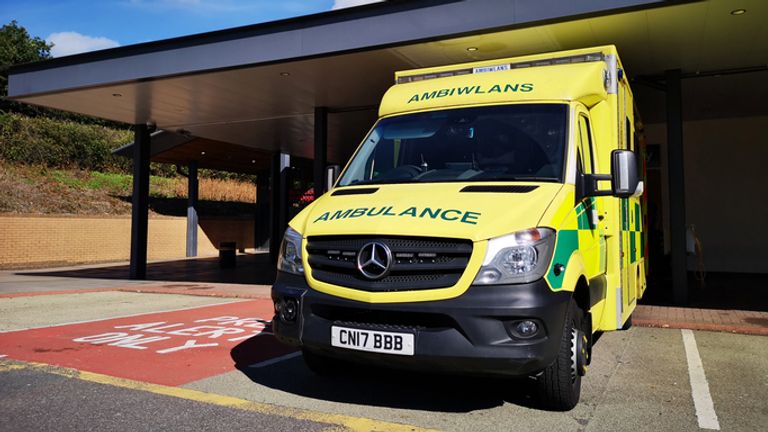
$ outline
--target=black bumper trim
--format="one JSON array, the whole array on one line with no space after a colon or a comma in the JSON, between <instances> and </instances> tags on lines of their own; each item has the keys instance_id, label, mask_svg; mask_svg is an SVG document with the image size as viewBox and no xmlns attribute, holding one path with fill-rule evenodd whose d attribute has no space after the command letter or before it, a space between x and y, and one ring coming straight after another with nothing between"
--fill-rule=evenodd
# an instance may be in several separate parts
<instances>
[{"instance_id":1,"label":"black bumper trim","mask_svg":"<svg viewBox=\"0 0 768 432\"><path fill-rule=\"evenodd\" d=\"M543 279L529 284L490 286L472 286L462 295L452 299L436 301L378 304L365 303L328 295L309 288L303 277L280 272L272 290L273 300L291 297L299 300L301 313L295 322L286 322L276 315L273 324L275 334L282 342L307 349L331 357L392 367L416 370L429 370L478 375L525 375L538 372L553 362L559 348L565 315L571 296L571 292L552 292ZM331 325L351 326L375 330L412 332L416 334L415 354L411 356L369 353L330 346ZM537 335L528 339L516 337L510 329L511 323L521 319L535 319L542 327Z\"/></svg>"}]
</instances>

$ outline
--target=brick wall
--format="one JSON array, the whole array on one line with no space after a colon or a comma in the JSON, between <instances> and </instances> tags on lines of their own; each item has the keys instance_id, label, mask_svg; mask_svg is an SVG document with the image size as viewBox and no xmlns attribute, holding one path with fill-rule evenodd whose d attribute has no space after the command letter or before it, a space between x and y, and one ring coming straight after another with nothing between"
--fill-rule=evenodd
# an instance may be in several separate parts
<instances>
[{"instance_id":1,"label":"brick wall","mask_svg":"<svg viewBox=\"0 0 768 432\"><path fill-rule=\"evenodd\" d=\"M131 221L129 217L87 217L41 216L0 215L0 269L46 267L77 264L122 261L129 261ZM161 217L149 219L148 260L184 258L186 249L186 218ZM238 247L253 247L253 220L206 219L199 222L205 229L198 227L198 255L215 255L219 241L238 241Z\"/></svg>"}]
</instances>

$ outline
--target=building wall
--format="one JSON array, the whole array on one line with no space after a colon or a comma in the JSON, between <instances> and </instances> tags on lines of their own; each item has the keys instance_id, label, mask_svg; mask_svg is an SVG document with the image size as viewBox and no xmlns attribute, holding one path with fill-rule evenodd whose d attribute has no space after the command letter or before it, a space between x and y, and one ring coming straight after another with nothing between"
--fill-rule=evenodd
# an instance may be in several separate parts
<instances>
[{"instance_id":1,"label":"building wall","mask_svg":"<svg viewBox=\"0 0 768 432\"><path fill-rule=\"evenodd\" d=\"M0 215L0 269L45 267L90 263L125 261L130 259L130 242L131 222L130 217L85 217ZM148 260L184 258L186 249L186 218L149 218L148 237ZM254 224L253 220L202 219L198 228L198 255L215 255L220 241L237 241L239 247L252 247Z\"/></svg>"},{"instance_id":2,"label":"building wall","mask_svg":"<svg viewBox=\"0 0 768 432\"><path fill-rule=\"evenodd\" d=\"M683 122L686 194L686 219L688 225L693 225L703 247L703 261L706 271L750 273L768 273L768 247L768 203L764 189L768 183L768 169L764 166L768 158L768 146L765 139L768 116L753 116L691 121ZM664 202L668 203L670 198L667 186L666 167L666 125L662 123L646 125L645 133L649 144L660 144L662 160L662 189ZM668 205L664 205L665 250L669 251ZM689 269L696 270L697 259L689 259Z\"/></svg>"}]
</instances>

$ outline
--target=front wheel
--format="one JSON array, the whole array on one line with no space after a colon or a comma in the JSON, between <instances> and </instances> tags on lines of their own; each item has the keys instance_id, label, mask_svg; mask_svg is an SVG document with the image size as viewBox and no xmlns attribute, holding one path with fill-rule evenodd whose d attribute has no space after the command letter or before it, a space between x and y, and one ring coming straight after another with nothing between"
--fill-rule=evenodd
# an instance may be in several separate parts
<instances>
[{"instance_id":1,"label":"front wheel","mask_svg":"<svg viewBox=\"0 0 768 432\"><path fill-rule=\"evenodd\" d=\"M584 313L572 298L567 312L559 350L555 361L540 374L536 379L539 401L543 408L559 411L567 411L575 407L579 400L581 387L581 377L585 374L589 360L589 343L588 338L583 329Z\"/></svg>"}]
</instances>

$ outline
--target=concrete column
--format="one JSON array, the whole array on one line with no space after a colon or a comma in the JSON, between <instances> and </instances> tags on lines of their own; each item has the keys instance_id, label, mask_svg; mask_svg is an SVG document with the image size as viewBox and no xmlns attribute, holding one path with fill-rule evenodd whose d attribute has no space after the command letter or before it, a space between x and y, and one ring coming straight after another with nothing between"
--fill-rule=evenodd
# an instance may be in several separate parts
<instances>
[{"instance_id":1,"label":"concrete column","mask_svg":"<svg viewBox=\"0 0 768 432\"><path fill-rule=\"evenodd\" d=\"M254 232L255 236L254 247L258 249L268 248L271 230L270 223L270 193L269 189L270 177L270 172L267 170L257 172L257 196L255 218L254 222L255 226Z\"/></svg>"},{"instance_id":2,"label":"concrete column","mask_svg":"<svg viewBox=\"0 0 768 432\"><path fill-rule=\"evenodd\" d=\"M197 210L199 198L198 161L190 161L188 168L188 196L186 246L186 257L196 257L198 248L198 217Z\"/></svg>"},{"instance_id":3,"label":"concrete column","mask_svg":"<svg viewBox=\"0 0 768 432\"><path fill-rule=\"evenodd\" d=\"M686 224L685 201L684 157L683 146L681 70L670 70L665 72L666 84L667 129L668 173L670 204L669 202L671 253L671 262L673 298L674 303L678 305L685 305L688 301L687 261L686 254Z\"/></svg>"},{"instance_id":4,"label":"concrete column","mask_svg":"<svg viewBox=\"0 0 768 432\"><path fill-rule=\"evenodd\" d=\"M314 124L314 158L313 163L314 185L315 198L317 198L325 192L326 185L325 178L325 170L327 163L328 117L328 109L325 107L315 107Z\"/></svg>"},{"instance_id":5,"label":"concrete column","mask_svg":"<svg viewBox=\"0 0 768 432\"><path fill-rule=\"evenodd\" d=\"M289 173L290 165L290 155L281 152L274 155L272 164L271 181L272 190L271 209L271 217L270 256L275 263L278 256L280 244L285 230L287 226Z\"/></svg>"},{"instance_id":6,"label":"concrete column","mask_svg":"<svg viewBox=\"0 0 768 432\"><path fill-rule=\"evenodd\" d=\"M130 279L146 279L147 261L148 205L150 170L150 132L148 126L144 124L135 125L135 134L133 150L133 184L130 265Z\"/></svg>"}]
</instances>

